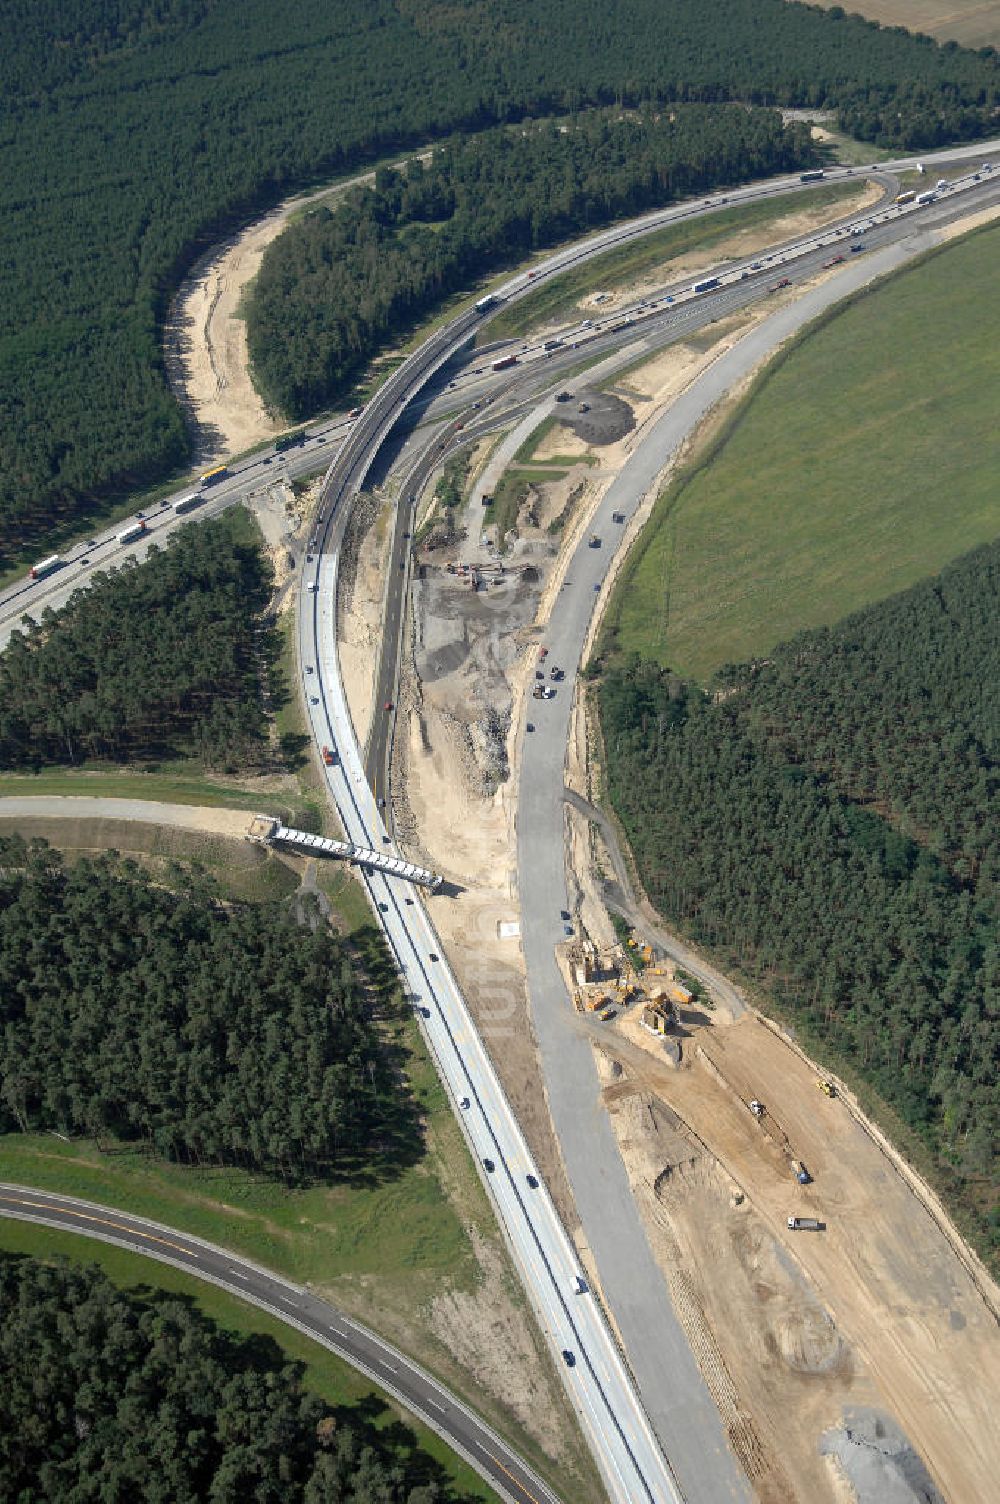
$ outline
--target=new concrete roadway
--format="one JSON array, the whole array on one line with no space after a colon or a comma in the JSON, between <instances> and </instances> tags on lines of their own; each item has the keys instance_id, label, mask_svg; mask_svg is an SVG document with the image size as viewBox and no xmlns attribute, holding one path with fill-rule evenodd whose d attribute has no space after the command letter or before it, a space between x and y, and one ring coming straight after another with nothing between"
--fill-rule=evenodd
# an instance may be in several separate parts
<instances>
[{"instance_id":1,"label":"new concrete roadway","mask_svg":"<svg viewBox=\"0 0 1000 1504\"><path fill-rule=\"evenodd\" d=\"M566 1235L436 937L427 913L408 884L370 872L364 879L442 1079L491 1198L516 1265L615 1504L674 1504L680 1497L595 1298L586 1285L574 1250ZM348 839L365 846L389 843L373 792L367 782L338 668L335 631L338 554L348 509L329 496L314 591L306 591L300 616L299 650L310 688L309 715L317 743L338 748L337 760L323 769Z\"/></svg>"},{"instance_id":2,"label":"new concrete roadway","mask_svg":"<svg viewBox=\"0 0 1000 1504\"><path fill-rule=\"evenodd\" d=\"M600 503L591 524L602 545L593 549L584 537L566 569L567 582L556 598L545 632L546 663L559 665L567 674L552 701L529 702L534 732L522 734L517 804L518 878L523 949L532 1011L549 1106L575 1203L601 1276L602 1286L649 1414L689 1504L713 1504L750 1495L726 1443L718 1415L672 1307L662 1273L653 1258L606 1111L600 1105L601 1088L590 1040L580 1027L556 959L556 947L564 938L561 910L567 907L563 794L566 752L575 679L598 598L628 523L671 456L714 405L780 343L846 291L908 259L920 246L887 248L845 267L843 279L819 287L748 333L677 399L630 457Z\"/></svg>"},{"instance_id":3,"label":"new concrete roadway","mask_svg":"<svg viewBox=\"0 0 1000 1504\"><path fill-rule=\"evenodd\" d=\"M525 951L553 1116L588 1241L596 1256L603 1286L645 1401L682 1481L679 1491L593 1294L584 1286L573 1250L553 1208L422 906L401 882L370 874L365 880L501 1222L538 1317L562 1366L564 1379L615 1501L721 1500L746 1497L746 1489L684 1343L663 1337L673 1319L664 1284L652 1261L614 1144L600 1111L593 1066L566 1024L573 1020L552 953L561 931L554 917L565 889L561 795L570 679L542 715L522 767L519 842ZM339 748L340 760L325 772L349 839L361 845L390 844L362 763L340 680L335 638L337 554L350 507L375 454L406 406L481 325L481 318L470 310L439 331L391 376L347 435L325 484L317 529L321 554L306 570L300 641L301 662L316 669L305 681L314 738ZM608 541L611 509L631 512L680 438L742 373L793 328L856 281L906 258L890 248L852 259L835 280L749 334L662 418L603 501L598 526ZM580 551L552 620L552 661L575 665L610 556L611 547ZM685 206L609 232L549 259L529 278L513 278L497 294L512 301L564 267L655 226L702 211ZM789 180L729 193L729 204L800 188ZM745 293L736 284L709 295L718 315ZM626 329L624 338L642 352L644 328ZM986 151L983 145L939 156L948 161ZM0 617L9 617L20 603L0 600Z\"/></svg>"},{"instance_id":4,"label":"new concrete roadway","mask_svg":"<svg viewBox=\"0 0 1000 1504\"><path fill-rule=\"evenodd\" d=\"M171 1265L218 1286L292 1326L353 1365L435 1431L510 1504L559 1504L557 1497L505 1442L421 1367L334 1306L304 1288L225 1249L171 1228L112 1208L19 1185L0 1183L0 1215L96 1238Z\"/></svg>"}]
</instances>

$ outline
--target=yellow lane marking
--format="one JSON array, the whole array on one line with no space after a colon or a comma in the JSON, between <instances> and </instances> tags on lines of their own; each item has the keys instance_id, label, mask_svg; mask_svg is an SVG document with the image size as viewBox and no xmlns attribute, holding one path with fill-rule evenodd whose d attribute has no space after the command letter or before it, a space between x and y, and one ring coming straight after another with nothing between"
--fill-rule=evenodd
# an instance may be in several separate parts
<instances>
[{"instance_id":1,"label":"yellow lane marking","mask_svg":"<svg viewBox=\"0 0 1000 1504\"><path fill-rule=\"evenodd\" d=\"M66 1216L70 1216L127 1233L133 1238L140 1238L146 1241L159 1244L181 1252L190 1257L194 1256L194 1250L185 1245L181 1245L168 1239L145 1232L135 1227L74 1209L1 1194L0 1200L9 1204L20 1205Z\"/></svg>"},{"instance_id":2,"label":"yellow lane marking","mask_svg":"<svg viewBox=\"0 0 1000 1504\"><path fill-rule=\"evenodd\" d=\"M495 1464L515 1485L520 1492L533 1504L540 1504L535 1495L531 1494L514 1474L511 1473L497 1457L493 1454L486 1452L485 1455L489 1456Z\"/></svg>"}]
</instances>

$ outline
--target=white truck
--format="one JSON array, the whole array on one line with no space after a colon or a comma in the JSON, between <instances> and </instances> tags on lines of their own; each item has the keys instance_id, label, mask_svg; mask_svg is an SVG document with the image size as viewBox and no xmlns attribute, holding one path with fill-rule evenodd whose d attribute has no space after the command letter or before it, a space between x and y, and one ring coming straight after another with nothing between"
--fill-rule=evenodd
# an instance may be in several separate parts
<instances>
[{"instance_id":1,"label":"white truck","mask_svg":"<svg viewBox=\"0 0 1000 1504\"><path fill-rule=\"evenodd\" d=\"M39 579L60 567L63 561L60 555L52 555L33 565L29 571L30 577L35 580Z\"/></svg>"}]
</instances>

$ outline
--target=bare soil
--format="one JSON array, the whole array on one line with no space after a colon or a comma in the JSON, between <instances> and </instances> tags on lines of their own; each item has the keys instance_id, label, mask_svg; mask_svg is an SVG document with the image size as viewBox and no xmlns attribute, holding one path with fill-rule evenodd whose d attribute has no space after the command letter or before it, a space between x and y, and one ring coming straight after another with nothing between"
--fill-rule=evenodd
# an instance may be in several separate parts
<instances>
[{"instance_id":1,"label":"bare soil","mask_svg":"<svg viewBox=\"0 0 1000 1504\"><path fill-rule=\"evenodd\" d=\"M729 260L742 260L781 242L811 233L852 213L860 213L882 197L882 189L874 183L858 181L858 193L850 199L789 213L765 225L750 227L736 232L713 246L709 252L694 247L666 261L656 268L632 280L581 298L579 308L592 314L598 312L604 317L625 305L647 296L656 296L668 281L705 271L706 264L717 265Z\"/></svg>"},{"instance_id":2,"label":"bare soil","mask_svg":"<svg viewBox=\"0 0 1000 1504\"><path fill-rule=\"evenodd\" d=\"M681 1065L673 1066L634 1009L611 1025L591 1025L610 1070L606 1096L657 1257L683 1297L678 1304L708 1380L761 1499L836 1500L834 1463L817 1455L823 1432L859 1404L885 1412L899 1424L947 1500L987 1500L1000 1467L1000 1440L991 1415L1000 1384L1000 1346L996 1334L1000 1295L932 1206L921 1201L847 1093L831 1101L818 1090L816 1069L772 1027L750 1012L736 1022L688 1019L683 1031ZM789 1215L816 1217L825 1224L822 1233L787 1230ZM814 1184L798 1186L790 1167L793 1158L807 1165ZM752 1097L766 1104L761 1122L747 1108Z\"/></svg>"},{"instance_id":3,"label":"bare soil","mask_svg":"<svg viewBox=\"0 0 1000 1504\"><path fill-rule=\"evenodd\" d=\"M371 724L386 578L386 564L392 539L393 503L382 494L367 493L352 515L342 549L338 614L339 659L347 698L359 742L364 746Z\"/></svg>"},{"instance_id":4,"label":"bare soil","mask_svg":"<svg viewBox=\"0 0 1000 1504\"><path fill-rule=\"evenodd\" d=\"M196 436L197 458L201 465L245 449L282 431L288 425L266 409L254 387L250 375L245 322L239 309L268 247L295 214L321 201L332 203L350 187L374 180L374 172L368 172L306 195L296 195L209 252L193 269L175 296L165 330L164 353L169 384L185 410Z\"/></svg>"},{"instance_id":5,"label":"bare soil","mask_svg":"<svg viewBox=\"0 0 1000 1504\"><path fill-rule=\"evenodd\" d=\"M942 41L956 41L967 47L1000 46L1000 3L996 0L914 0L864 0L858 8L860 13L887 26L903 26L912 32L921 32ZM818 0L823 7L833 5L837 0Z\"/></svg>"},{"instance_id":6,"label":"bare soil","mask_svg":"<svg viewBox=\"0 0 1000 1504\"><path fill-rule=\"evenodd\" d=\"M961 1247L845 1096L830 1102L818 1091L810 1064L751 1012L736 1022L721 1008L713 1015L687 1016L678 1067L631 1015L610 1025L586 1019L602 1061L608 1104L654 1247L737 1450L761 1500L843 1501L856 1497L846 1470L851 1426L844 1416L887 1417L902 1430L948 1500L986 1500L1000 1460L989 1404L1000 1385L996 1323ZM518 914L510 770L537 646L572 549L597 499L665 405L754 320L768 316L774 303L715 326L708 341L673 347L608 384L634 415L636 427L599 448L561 425L543 438L534 458L578 460L561 479L532 483L502 570L474 487L456 543L418 555L409 643L400 689L393 786L395 828L408 853L442 871L458 890L451 900L435 900L435 924L527 1137L571 1233L578 1230L548 1112L526 1001L523 962L515 934ZM578 890L577 911L596 940L606 942L610 926L592 872L595 838L574 816L566 822ZM577 714L567 779L586 793L587 731ZM789 1233L790 1214L822 1216L824 1233ZM790 1170L791 1157L805 1161L817 1183L800 1188ZM769 1103L765 1132L745 1104L754 1095ZM482 570L482 588L475 590L463 563ZM789 235L814 226L812 216L801 216Z\"/></svg>"}]
</instances>

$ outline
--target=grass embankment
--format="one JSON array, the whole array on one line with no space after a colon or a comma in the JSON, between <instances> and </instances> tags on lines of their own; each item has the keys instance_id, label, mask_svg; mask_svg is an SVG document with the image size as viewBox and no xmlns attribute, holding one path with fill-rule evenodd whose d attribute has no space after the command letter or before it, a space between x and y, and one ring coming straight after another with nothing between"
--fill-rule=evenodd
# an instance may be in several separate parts
<instances>
[{"instance_id":1,"label":"grass embankment","mask_svg":"<svg viewBox=\"0 0 1000 1504\"><path fill-rule=\"evenodd\" d=\"M211 879L220 898L251 903L275 902L292 895L300 885L300 875L286 858L254 843L235 838L127 820L5 816L0 805L0 835L19 834L27 840L38 837L65 853L70 861L113 849L132 859L170 888L178 861Z\"/></svg>"},{"instance_id":2,"label":"grass embankment","mask_svg":"<svg viewBox=\"0 0 1000 1504\"><path fill-rule=\"evenodd\" d=\"M861 199L866 191L864 183L831 184L795 196L790 205L787 199L740 206L684 221L614 249L544 283L535 293L491 319L483 334L488 341L517 336L569 314L583 297L605 288L626 284L695 249L708 252L735 234L774 224L784 218L833 205L846 214L852 199Z\"/></svg>"},{"instance_id":3,"label":"grass embankment","mask_svg":"<svg viewBox=\"0 0 1000 1504\"><path fill-rule=\"evenodd\" d=\"M483 1414L540 1472L561 1487L552 1462L432 1328L431 1307L452 1306L470 1322L478 1304L504 1294L509 1305L524 1311L524 1298L511 1269L486 1197L414 1020L398 1026L409 1051L408 1077L425 1125L426 1152L418 1162L384 1183L287 1188L277 1182L233 1169L183 1167L152 1159L131 1145L96 1146L92 1141L65 1143L54 1136L8 1134L0 1137L0 1179L77 1196L145 1216L228 1247L313 1289L370 1324L425 1365ZM590 1459L554 1379L546 1403L556 1404L560 1428L575 1461L573 1497L596 1498ZM489 1249L489 1288L469 1235L478 1249ZM532 1338L540 1362L547 1363L538 1341Z\"/></svg>"},{"instance_id":4,"label":"grass embankment","mask_svg":"<svg viewBox=\"0 0 1000 1504\"><path fill-rule=\"evenodd\" d=\"M358 1409L367 1423L379 1430L398 1426L402 1414L407 1432L397 1431L397 1446L410 1442L428 1455L443 1469L461 1498L499 1504L496 1493L432 1431L406 1413L349 1364L283 1322L205 1282L165 1264L88 1237L3 1217L0 1221L0 1249L48 1261L58 1254L70 1260L98 1264L117 1287L148 1286L166 1290L188 1299L223 1328L245 1337L258 1336L273 1340L290 1361L302 1362L305 1369L304 1384L332 1406L345 1410Z\"/></svg>"},{"instance_id":5,"label":"grass embankment","mask_svg":"<svg viewBox=\"0 0 1000 1504\"><path fill-rule=\"evenodd\" d=\"M590 465L596 463L596 457L584 454L578 456L557 454L536 459L536 451L557 425L558 416L549 416L538 425L516 451L512 464L505 472L496 489L488 520L496 526L497 551L503 552L508 534L515 528L520 510L528 496L532 484L542 484L563 479L571 468L578 464Z\"/></svg>"},{"instance_id":6,"label":"grass embankment","mask_svg":"<svg viewBox=\"0 0 1000 1504\"><path fill-rule=\"evenodd\" d=\"M821 318L772 363L701 455L668 487L619 579L600 646L647 656L703 681L721 664L759 657L801 629L832 623L854 610L914 583L1000 531L995 479L1000 471L1000 430L995 423L1000 354L991 320L1000 229L990 226L927 256L920 263Z\"/></svg>"},{"instance_id":7,"label":"grass embankment","mask_svg":"<svg viewBox=\"0 0 1000 1504\"><path fill-rule=\"evenodd\" d=\"M0 773L0 797L55 795L135 799L187 805L258 810L266 796L240 787L236 780L211 777L200 772L100 771L96 766L71 770L50 768L29 774Z\"/></svg>"}]
</instances>

